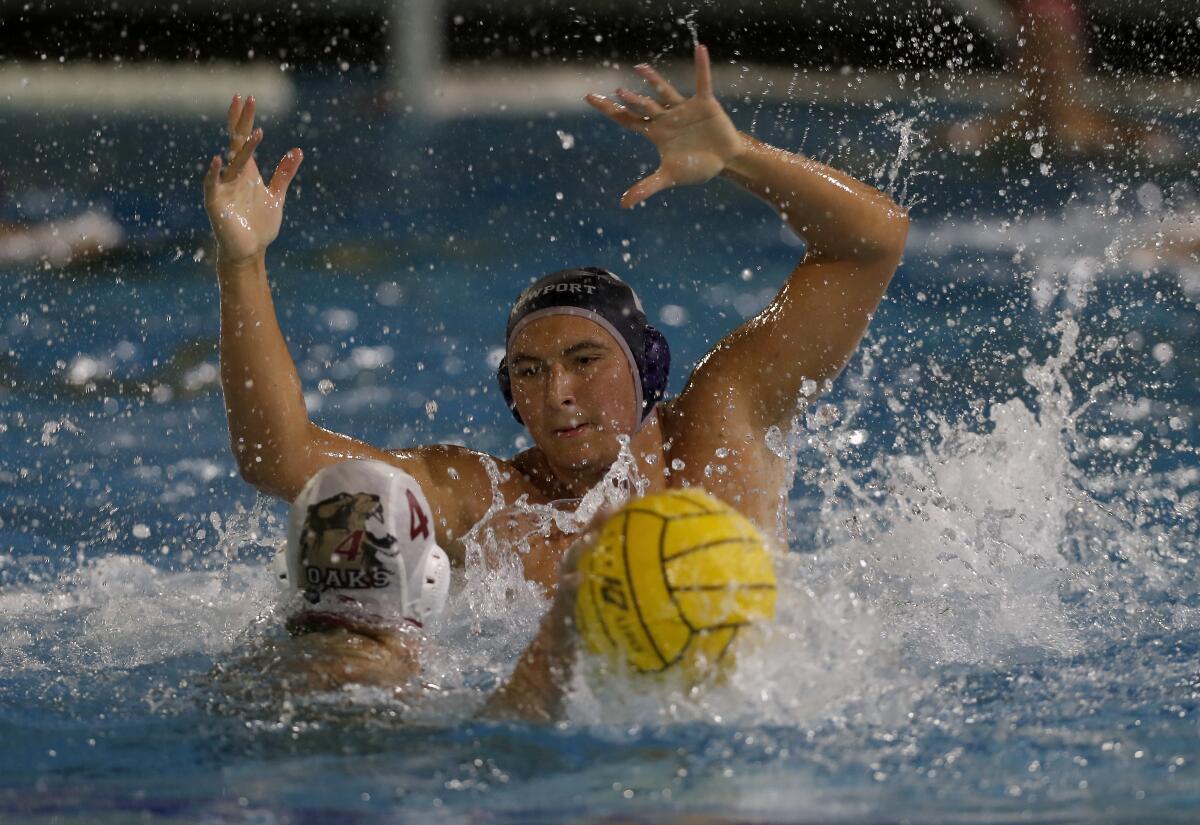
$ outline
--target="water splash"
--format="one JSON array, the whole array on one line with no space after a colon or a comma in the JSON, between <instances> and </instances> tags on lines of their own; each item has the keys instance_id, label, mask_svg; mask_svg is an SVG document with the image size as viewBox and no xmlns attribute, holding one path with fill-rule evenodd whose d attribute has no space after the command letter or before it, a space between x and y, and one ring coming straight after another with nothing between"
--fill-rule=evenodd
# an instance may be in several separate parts
<instances>
[{"instance_id":1,"label":"water splash","mask_svg":"<svg viewBox=\"0 0 1200 825\"><path fill-rule=\"evenodd\" d=\"M876 180L886 180L885 192L903 208L910 209L922 202L923 198L909 198L909 183L916 177L926 173L909 165L915 154L930 142L925 134L915 127L921 116L917 115L907 117L894 112L888 112L876 121L899 138L895 157L876 168L873 175Z\"/></svg>"},{"instance_id":2,"label":"water splash","mask_svg":"<svg viewBox=\"0 0 1200 825\"><path fill-rule=\"evenodd\" d=\"M109 555L89 562L48 587L15 587L0 595L0 669L16 672L67 672L92 674L156 663L190 654L217 656L231 649L260 612L277 601L278 587L261 564L230 564L218 571L169 572L156 568L138 555Z\"/></svg>"},{"instance_id":3,"label":"water splash","mask_svg":"<svg viewBox=\"0 0 1200 825\"><path fill-rule=\"evenodd\" d=\"M274 511L275 502L265 495L259 494L250 510L245 510L239 502L234 512L223 517L215 511L209 514L209 522L217 539L214 553L205 559L211 564L222 564L232 560L269 557L278 550L284 537Z\"/></svg>"},{"instance_id":4,"label":"water splash","mask_svg":"<svg viewBox=\"0 0 1200 825\"><path fill-rule=\"evenodd\" d=\"M1076 393L1069 375L1084 354L1078 322L1066 315L1053 328L1058 350L1023 371L1035 399L1002 398L992 403L981 425L951 421L928 412L932 425L917 448L856 465L840 460L857 425L854 404L839 412L811 405L786 434L776 430L767 436L772 449L795 464L798 452L817 452L824 467L808 478L820 492L821 504L811 523L791 521L794 551L779 559L780 598L776 622L740 656L737 676L717 685L690 690L668 680L659 691L648 691L644 680L577 681L571 713L580 724L657 725L696 721L807 727L848 717L895 725L939 690L947 667L1000 668L1083 655L1091 649L1163 627L1195 627L1200 610L1180 604L1162 604L1154 592L1193 592L1181 547L1197 532L1198 472L1135 478L1117 472L1107 479L1080 465L1096 450L1095 439L1077 424L1112 384L1111 378ZM1144 485L1170 507L1178 523L1168 526L1146 503L1147 493L1128 488ZM869 347L859 377L869 377L872 366ZM1167 547L1175 549L1175 559L1162 558Z\"/></svg>"},{"instance_id":5,"label":"water splash","mask_svg":"<svg viewBox=\"0 0 1200 825\"><path fill-rule=\"evenodd\" d=\"M1072 371L1090 357L1077 321L1067 314L1052 329L1058 348L1023 370L1034 399L995 399L980 422L951 420L928 409L919 442L897 440L897 447L866 462L849 461L866 404L860 399L801 404L788 430L767 433L768 446L797 469L803 457L816 457L819 468L802 473L818 503L793 495L784 522L794 549L779 559L780 598L776 623L742 645L735 677L700 688L619 677L597 679L592 662L580 669L568 704L571 722L611 730L652 724L782 725L801 730L835 720L866 719L877 725L894 723L938 695L949 667L1001 667L1072 655L1152 628L1195 629L1198 607L1157 594L1197 592L1191 568L1200 504L1200 471L1185 468L1152 476L1118 466L1105 474L1080 464L1102 451L1098 435L1078 425L1082 416L1105 399L1113 377L1081 388ZM261 500L249 511L210 521L219 538L212 569L171 574L128 555L94 560L59 582L0 594L0 661L14 672L64 667L77 673L163 662L182 653L224 658L245 638L277 631L280 594L267 566L236 561L254 548L279 542L282 533ZM604 506L617 506L646 487L626 440L605 481L573 507L504 501L500 467L485 461L493 490L487 518L470 534L467 569L457 574L446 619L424 646L424 697L404 706L404 718L445 724L468 718L505 675L532 635L546 606L546 593L525 581L520 565L523 537L502 536L495 521L508 511L524 517L524 542L553 530L575 534ZM843 380L867 393L873 385L880 340L867 345ZM375 694L348 692L336 702L378 702Z\"/></svg>"}]
</instances>

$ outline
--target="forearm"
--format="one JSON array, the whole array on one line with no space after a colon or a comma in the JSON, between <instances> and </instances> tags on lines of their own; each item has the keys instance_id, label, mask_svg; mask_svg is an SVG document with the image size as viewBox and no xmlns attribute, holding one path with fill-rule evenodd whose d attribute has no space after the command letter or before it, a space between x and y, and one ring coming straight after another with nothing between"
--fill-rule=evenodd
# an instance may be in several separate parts
<instances>
[{"instance_id":1,"label":"forearm","mask_svg":"<svg viewBox=\"0 0 1200 825\"><path fill-rule=\"evenodd\" d=\"M561 712L566 686L572 675L575 650L572 631L564 627L561 616L556 616L554 608L544 619L534 640L522 655L507 682L491 696L479 715L491 719L511 719L547 723L555 721Z\"/></svg>"},{"instance_id":2,"label":"forearm","mask_svg":"<svg viewBox=\"0 0 1200 825\"><path fill-rule=\"evenodd\" d=\"M815 160L764 144L744 133L745 150L728 163L722 174L774 206L791 228L807 242L807 260L828 261L874 258L883 255L900 255L907 232L907 216L904 210L882 192Z\"/></svg>"},{"instance_id":3,"label":"forearm","mask_svg":"<svg viewBox=\"0 0 1200 825\"><path fill-rule=\"evenodd\" d=\"M232 446L240 470L247 481L277 494L290 485L279 482L286 473L282 463L299 447L308 443L311 426L303 398L300 380L277 321L266 273L264 256L260 255L249 261L233 264L218 262L221 319L220 348L221 375Z\"/></svg>"}]
</instances>

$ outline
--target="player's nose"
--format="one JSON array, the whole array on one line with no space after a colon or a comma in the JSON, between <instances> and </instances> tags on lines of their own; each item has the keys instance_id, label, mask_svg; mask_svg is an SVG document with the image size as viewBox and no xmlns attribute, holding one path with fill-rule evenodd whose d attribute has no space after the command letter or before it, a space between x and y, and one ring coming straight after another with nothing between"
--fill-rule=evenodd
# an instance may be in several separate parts
<instances>
[{"instance_id":1,"label":"player's nose","mask_svg":"<svg viewBox=\"0 0 1200 825\"><path fill-rule=\"evenodd\" d=\"M566 368L559 364L553 364L550 369L550 375L547 383L548 399L553 406L572 407L576 402L576 394L575 377Z\"/></svg>"}]
</instances>

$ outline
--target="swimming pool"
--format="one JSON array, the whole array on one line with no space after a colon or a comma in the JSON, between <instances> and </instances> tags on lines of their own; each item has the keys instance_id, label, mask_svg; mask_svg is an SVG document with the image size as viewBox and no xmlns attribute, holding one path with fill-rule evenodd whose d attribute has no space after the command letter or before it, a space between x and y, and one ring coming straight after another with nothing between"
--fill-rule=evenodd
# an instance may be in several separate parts
<instances>
[{"instance_id":1,"label":"swimming pool","mask_svg":"<svg viewBox=\"0 0 1200 825\"><path fill-rule=\"evenodd\" d=\"M908 253L859 357L781 448L795 450L797 467L779 622L733 682L689 695L622 682L575 684L565 722L553 728L476 722L471 715L533 631L542 601L503 573L468 572L427 670L432 695L410 706L368 690L315 698L288 697L236 666L239 656L279 630L279 590L267 565L285 513L240 482L229 453L216 372L217 299L199 193L201 166L220 141L213 121L9 117L7 125L41 163L10 187L40 186L50 209L71 210L64 197L107 204L130 233L126 253L85 269L14 268L2 274L0 576L0 817L25 821L538 821L704 817L719 821L1188 821L1199 801L1200 591L1194 571L1200 477L1196 459L1200 273L1195 264L1147 265L1139 251L1161 227L1190 215L1200 185L1188 167L1149 171L1031 157L1005 166L920 152L898 166L915 219ZM629 214L615 200L653 153L594 115L472 117L424 124L373 109L377 79L302 77L294 111L266 124L268 158L296 143L307 150L280 241L269 258L278 308L318 422L390 447L442 439L507 454L524 444L492 382L508 302L527 279L571 263L597 263L628 274L676 350L675 391L708 342L764 305L800 252L768 209L722 184L675 192ZM910 103L888 108L753 104L732 115L759 135L888 181L902 123L931 130L948 112ZM1179 116L1175 127L1194 136L1200 123Z\"/></svg>"}]
</instances>

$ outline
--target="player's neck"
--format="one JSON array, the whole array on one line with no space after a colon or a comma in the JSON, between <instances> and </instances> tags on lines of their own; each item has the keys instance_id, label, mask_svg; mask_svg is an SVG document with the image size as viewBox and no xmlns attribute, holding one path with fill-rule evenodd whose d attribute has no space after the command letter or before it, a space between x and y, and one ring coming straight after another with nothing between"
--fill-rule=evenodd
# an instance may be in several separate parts
<instances>
[{"instance_id":1,"label":"player's neck","mask_svg":"<svg viewBox=\"0 0 1200 825\"><path fill-rule=\"evenodd\" d=\"M666 475L664 469L664 449L662 445L662 428L659 422L658 411L655 410L630 437L629 449L637 465L637 476L649 481L647 493L666 488ZM571 498L580 498L604 479L612 465L599 468L580 471L573 468L565 471L554 470L554 476Z\"/></svg>"}]
</instances>

